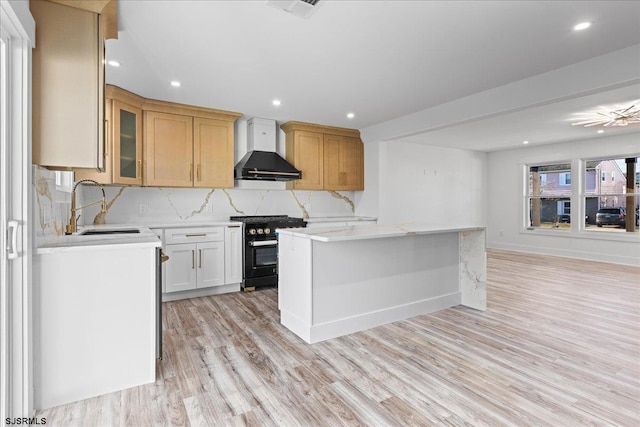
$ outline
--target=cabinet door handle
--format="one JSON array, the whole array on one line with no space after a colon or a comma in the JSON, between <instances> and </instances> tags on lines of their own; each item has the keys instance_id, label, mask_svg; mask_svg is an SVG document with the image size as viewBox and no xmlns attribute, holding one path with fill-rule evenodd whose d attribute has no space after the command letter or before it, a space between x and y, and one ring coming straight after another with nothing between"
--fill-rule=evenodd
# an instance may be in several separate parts
<instances>
[{"instance_id":1,"label":"cabinet door handle","mask_svg":"<svg viewBox=\"0 0 640 427\"><path fill-rule=\"evenodd\" d=\"M202 268L202 251L203 250L199 249L199 268Z\"/></svg>"},{"instance_id":2,"label":"cabinet door handle","mask_svg":"<svg viewBox=\"0 0 640 427\"><path fill-rule=\"evenodd\" d=\"M105 157L109 155L109 141L110 143L109 136L109 120L105 118L105 134L104 139L105 137L104 148L104 153Z\"/></svg>"},{"instance_id":3,"label":"cabinet door handle","mask_svg":"<svg viewBox=\"0 0 640 427\"><path fill-rule=\"evenodd\" d=\"M192 250L192 269L196 268L195 267L195 250Z\"/></svg>"},{"instance_id":4,"label":"cabinet door handle","mask_svg":"<svg viewBox=\"0 0 640 427\"><path fill-rule=\"evenodd\" d=\"M197 234L186 234L185 236L189 238L190 237L205 237L208 235L205 233L201 233Z\"/></svg>"},{"instance_id":5,"label":"cabinet door handle","mask_svg":"<svg viewBox=\"0 0 640 427\"><path fill-rule=\"evenodd\" d=\"M141 177L142 161L143 160L137 160L137 175L136 173L137 178L139 178Z\"/></svg>"}]
</instances>

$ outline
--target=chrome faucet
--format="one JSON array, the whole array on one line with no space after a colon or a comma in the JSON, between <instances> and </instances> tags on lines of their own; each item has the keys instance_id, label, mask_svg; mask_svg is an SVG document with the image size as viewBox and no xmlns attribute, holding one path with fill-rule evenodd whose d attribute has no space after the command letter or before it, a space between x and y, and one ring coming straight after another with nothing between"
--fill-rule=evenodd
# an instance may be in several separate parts
<instances>
[{"instance_id":1,"label":"chrome faucet","mask_svg":"<svg viewBox=\"0 0 640 427\"><path fill-rule=\"evenodd\" d=\"M84 179L77 182L74 186L72 190L71 197L71 216L69 220L69 224L66 226L66 230L65 234L68 235L75 233L77 230L77 221L79 216L76 217L76 212L80 210L98 203L102 203L101 213L106 213L106 198L104 188L97 182L93 180L88 179ZM80 207L76 207L76 189L78 185L85 182L90 182L97 186L102 190L102 199L88 204Z\"/></svg>"}]
</instances>

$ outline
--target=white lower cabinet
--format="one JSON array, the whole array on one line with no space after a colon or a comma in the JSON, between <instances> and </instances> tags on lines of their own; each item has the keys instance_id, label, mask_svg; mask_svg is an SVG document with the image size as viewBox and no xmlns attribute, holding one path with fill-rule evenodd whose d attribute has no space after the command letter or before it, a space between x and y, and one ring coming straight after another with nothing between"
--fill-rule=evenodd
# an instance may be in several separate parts
<instances>
[{"instance_id":1,"label":"white lower cabinet","mask_svg":"<svg viewBox=\"0 0 640 427\"><path fill-rule=\"evenodd\" d=\"M164 252L169 256L169 260L164 264L163 281L163 300L171 300L239 290L242 279L242 226L227 226L225 227L201 227L164 229Z\"/></svg>"},{"instance_id":2,"label":"white lower cabinet","mask_svg":"<svg viewBox=\"0 0 640 427\"><path fill-rule=\"evenodd\" d=\"M194 255L195 244L174 244L165 246L165 252L169 259L166 265L164 280L165 284L164 292L174 292L186 290L195 289L196 285L195 254Z\"/></svg>"},{"instance_id":3,"label":"white lower cabinet","mask_svg":"<svg viewBox=\"0 0 640 427\"><path fill-rule=\"evenodd\" d=\"M198 261L197 266L197 273L196 288L220 286L225 284L225 263L224 242L209 242L196 245Z\"/></svg>"},{"instance_id":4,"label":"white lower cabinet","mask_svg":"<svg viewBox=\"0 0 640 427\"><path fill-rule=\"evenodd\" d=\"M238 283L242 282L243 276L243 269L242 236L243 230L241 225L229 226L225 228L225 283Z\"/></svg>"},{"instance_id":5,"label":"white lower cabinet","mask_svg":"<svg viewBox=\"0 0 640 427\"><path fill-rule=\"evenodd\" d=\"M224 252L224 242L206 242L194 244L172 244L166 246L166 251L170 261L166 267L165 292L173 292L225 285Z\"/></svg>"}]
</instances>

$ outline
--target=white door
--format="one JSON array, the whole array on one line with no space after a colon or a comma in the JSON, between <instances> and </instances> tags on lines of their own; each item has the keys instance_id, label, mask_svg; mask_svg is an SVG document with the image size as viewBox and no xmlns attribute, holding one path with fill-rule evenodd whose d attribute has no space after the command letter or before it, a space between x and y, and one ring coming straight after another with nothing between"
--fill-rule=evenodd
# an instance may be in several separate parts
<instances>
[{"instance_id":1,"label":"white door","mask_svg":"<svg viewBox=\"0 0 640 427\"><path fill-rule=\"evenodd\" d=\"M0 419L28 417L32 412L32 370L30 365L31 341L31 302L30 255L32 251L28 231L30 227L29 207L31 203L30 184L29 128L30 120L29 114L31 93L29 75L32 41L36 39L33 28L27 29L30 19L28 5L24 2L12 2L0 1Z\"/></svg>"},{"instance_id":2,"label":"white door","mask_svg":"<svg viewBox=\"0 0 640 427\"><path fill-rule=\"evenodd\" d=\"M169 260L165 263L166 267L165 271L166 275L165 282L165 288L164 292L168 293L194 289L196 288L196 278L197 274L196 265L196 244L172 244L166 246L165 253L169 256Z\"/></svg>"},{"instance_id":3,"label":"white door","mask_svg":"<svg viewBox=\"0 0 640 427\"><path fill-rule=\"evenodd\" d=\"M9 172L11 165L8 161L9 148L8 137L8 101L7 97L8 57L8 41L3 31L0 34L0 163L0 289L0 310L1 314L0 319L0 382L2 399L0 403L1 419L4 419L9 405L8 392L9 383L7 374L9 373L9 338L10 334L9 323L10 304L9 273L10 266L9 255L15 248L9 247L9 243L13 246L17 231L13 224L9 231L10 203L8 195L10 189Z\"/></svg>"},{"instance_id":4,"label":"white door","mask_svg":"<svg viewBox=\"0 0 640 427\"><path fill-rule=\"evenodd\" d=\"M201 288L225 285L224 264L224 241L217 242L197 243L197 264L198 268L197 287Z\"/></svg>"}]
</instances>

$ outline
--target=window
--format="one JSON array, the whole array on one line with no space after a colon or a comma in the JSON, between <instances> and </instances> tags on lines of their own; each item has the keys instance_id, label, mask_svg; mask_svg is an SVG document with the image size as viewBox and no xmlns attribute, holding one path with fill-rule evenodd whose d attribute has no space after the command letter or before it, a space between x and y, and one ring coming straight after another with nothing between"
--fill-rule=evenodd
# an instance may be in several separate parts
<instances>
[{"instance_id":1,"label":"window","mask_svg":"<svg viewBox=\"0 0 640 427\"><path fill-rule=\"evenodd\" d=\"M627 161L635 165L635 176L640 171L637 157L629 157L627 158L615 158L593 159L584 162L586 169L586 178L584 187L581 191L583 201L585 220L585 229L590 231L624 233L629 222L635 222L635 232L638 232L638 202L640 197L638 184L636 180L636 194L627 194ZM590 185L589 170L599 170L601 178L599 185Z\"/></svg>"},{"instance_id":2,"label":"window","mask_svg":"<svg viewBox=\"0 0 640 427\"><path fill-rule=\"evenodd\" d=\"M577 232L596 233L600 236L618 234L623 235L629 232L640 233L640 165L637 154L616 158L602 158L530 165L526 165L528 183L525 195L525 222L527 230L563 230ZM627 183L627 172L630 165L634 171L634 182ZM581 179L571 180L572 172L577 175ZM634 188L635 192L627 192L627 188ZM574 218L576 223L571 222L572 209Z\"/></svg>"},{"instance_id":3,"label":"window","mask_svg":"<svg viewBox=\"0 0 640 427\"><path fill-rule=\"evenodd\" d=\"M528 178L529 182L527 195L528 217L528 228L533 229L537 228L554 229L570 229L571 191L571 163L560 163L558 164L543 164L528 167Z\"/></svg>"}]
</instances>

